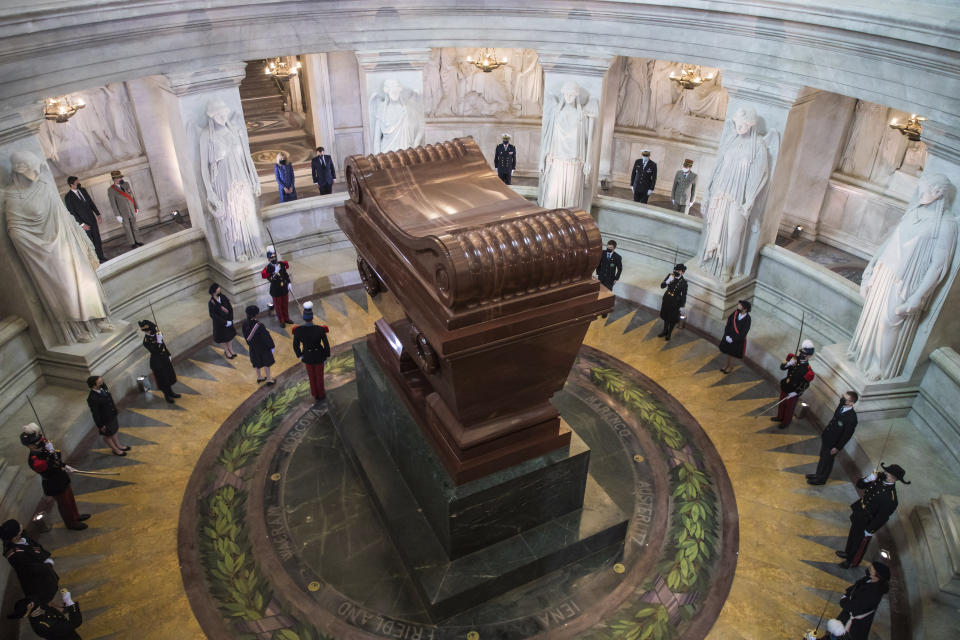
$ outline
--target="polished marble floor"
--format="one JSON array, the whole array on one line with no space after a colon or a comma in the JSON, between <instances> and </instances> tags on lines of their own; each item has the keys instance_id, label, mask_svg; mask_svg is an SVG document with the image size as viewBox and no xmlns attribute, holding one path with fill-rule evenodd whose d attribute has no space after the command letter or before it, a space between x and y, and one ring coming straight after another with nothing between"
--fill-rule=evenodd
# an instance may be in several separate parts
<instances>
[{"instance_id":1,"label":"polished marble floor","mask_svg":"<svg viewBox=\"0 0 960 640\"><path fill-rule=\"evenodd\" d=\"M848 507L856 492L838 468L827 486L816 488L804 484L803 477L815 465L818 442L815 428L802 419L783 432L754 414L776 397L773 385L745 363L728 376L721 375L714 341L682 328L668 344L657 338L656 312L619 301L613 314L591 325L585 344L619 359L652 380L688 412L710 438L732 484L739 521L739 552L730 592L707 637L724 639L795 638L815 623L828 600L835 604L839 593L860 574L838 568L833 552L846 534ZM183 398L171 406L154 394L129 395L122 403L120 439L134 446L129 457L115 458L98 442L71 462L81 468L114 472L119 475L79 478L75 486L82 509L94 513L86 532L65 531L60 524L40 539L53 552L63 585L69 586L85 611L83 638L193 639L205 637L185 592L177 533L185 493L201 455L231 416L261 389L244 357L226 361L219 350L203 344L176 361ZM316 304L335 344L342 345L367 333L378 316L360 289L326 296ZM900 577L896 572L891 595L874 624L872 638L895 638L908 617L898 597ZM288 333L267 320L277 343L277 371L295 367ZM265 628L247 637L287 639ZM625 637L610 626L598 630L602 637ZM270 611L280 621L286 611ZM828 615L838 607L828 604Z\"/></svg>"}]
</instances>

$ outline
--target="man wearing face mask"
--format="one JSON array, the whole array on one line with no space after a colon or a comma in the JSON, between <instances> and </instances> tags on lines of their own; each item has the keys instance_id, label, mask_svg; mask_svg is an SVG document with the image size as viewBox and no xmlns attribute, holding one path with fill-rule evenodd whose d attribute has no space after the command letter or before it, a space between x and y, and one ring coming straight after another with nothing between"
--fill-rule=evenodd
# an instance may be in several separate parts
<instances>
[{"instance_id":1,"label":"man wearing face mask","mask_svg":"<svg viewBox=\"0 0 960 640\"><path fill-rule=\"evenodd\" d=\"M664 279L660 286L666 289L663 295L660 312L660 316L664 322L664 329L657 337L664 337L666 341L670 341L672 331L679 320L686 302L687 290L687 282L684 277L686 269L685 264L677 263L674 268L673 272Z\"/></svg>"},{"instance_id":2,"label":"man wearing face mask","mask_svg":"<svg viewBox=\"0 0 960 640\"><path fill-rule=\"evenodd\" d=\"M602 252L596 272L599 280L604 286L611 290L615 283L619 279L622 272L622 260L620 255L615 251L617 244L614 240L610 240L607 244L606 250Z\"/></svg>"},{"instance_id":3,"label":"man wearing face mask","mask_svg":"<svg viewBox=\"0 0 960 640\"><path fill-rule=\"evenodd\" d=\"M649 196L654 191L657 178L657 164L650 159L651 152L648 150L643 150L641 154L641 158L635 161L631 176L631 186L633 190L634 197L634 201L643 203L647 203Z\"/></svg>"},{"instance_id":4,"label":"man wearing face mask","mask_svg":"<svg viewBox=\"0 0 960 640\"><path fill-rule=\"evenodd\" d=\"M806 475L808 484L815 485L821 485L825 484L832 470L836 455L841 451L852 436L858 423L858 418L853 406L859 398L856 391L851 390L844 393L832 418L825 428L821 436L821 446L818 465L815 473Z\"/></svg>"},{"instance_id":5,"label":"man wearing face mask","mask_svg":"<svg viewBox=\"0 0 960 640\"><path fill-rule=\"evenodd\" d=\"M507 134L502 134L502 144L497 146L495 153L494 165L498 172L498 176L505 184L510 185L512 180L512 173L515 169L516 165L516 151L515 146L510 143L510 136Z\"/></svg>"},{"instance_id":6,"label":"man wearing face mask","mask_svg":"<svg viewBox=\"0 0 960 640\"><path fill-rule=\"evenodd\" d=\"M911 484L905 480L905 470L897 464L885 466L881 463L882 473L873 472L856 482L856 487L863 491L862 497L851 504L851 525L844 550L837 550L836 555L844 559L840 566L846 568L858 566L872 537L887 521L897 508L898 502L895 484L898 480L906 484Z\"/></svg>"},{"instance_id":7,"label":"man wearing face mask","mask_svg":"<svg viewBox=\"0 0 960 640\"><path fill-rule=\"evenodd\" d=\"M815 376L809 364L809 358L813 356L815 350L812 341L804 339L798 354L789 353L780 368L787 371L787 375L780 383L780 396L781 402L778 407L778 414L770 420L780 422L779 429L785 429L791 424L797 402Z\"/></svg>"},{"instance_id":8,"label":"man wearing face mask","mask_svg":"<svg viewBox=\"0 0 960 640\"><path fill-rule=\"evenodd\" d=\"M261 278L270 281L270 294L272 298L278 321L281 325L292 324L289 315L288 308L289 288L291 280L288 272L290 264L286 261L279 261L274 246L267 246L267 253L268 263L261 273Z\"/></svg>"},{"instance_id":9,"label":"man wearing face mask","mask_svg":"<svg viewBox=\"0 0 960 640\"><path fill-rule=\"evenodd\" d=\"M102 250L102 244L99 229L99 223L101 219L101 214L87 191L81 184L76 176L69 176L68 181L69 190L64 197L64 202L68 210L90 239L93 244L97 257L101 263L107 260Z\"/></svg>"},{"instance_id":10,"label":"man wearing face mask","mask_svg":"<svg viewBox=\"0 0 960 640\"><path fill-rule=\"evenodd\" d=\"M72 467L63 463L61 453L53 444L45 438L36 422L24 426L20 438L22 444L30 449L28 464L32 470L41 475L43 493L55 499L61 516L67 529L82 530L89 527L84 521L90 518L90 514L80 514L74 497L68 472L75 471Z\"/></svg>"},{"instance_id":11,"label":"man wearing face mask","mask_svg":"<svg viewBox=\"0 0 960 640\"><path fill-rule=\"evenodd\" d=\"M693 160L689 159L685 159L681 169L676 172L673 184L671 195L672 202L678 212L686 212L689 207L693 204L696 186L697 174L692 172Z\"/></svg>"},{"instance_id":12,"label":"man wearing face mask","mask_svg":"<svg viewBox=\"0 0 960 640\"><path fill-rule=\"evenodd\" d=\"M846 640L868 640L870 628L877 609L883 597L889 591L890 570L888 566L881 562L874 562L865 570L865 576L846 589L845 594L839 602L842 610L837 619L844 625L845 635L837 636Z\"/></svg>"},{"instance_id":13,"label":"man wearing face mask","mask_svg":"<svg viewBox=\"0 0 960 640\"><path fill-rule=\"evenodd\" d=\"M26 596L39 602L48 602L54 598L59 588L59 578L53 567L54 562L47 551L37 542L27 536L18 520L10 519L0 525L0 538L3 544L3 553L17 575L23 592Z\"/></svg>"}]
</instances>

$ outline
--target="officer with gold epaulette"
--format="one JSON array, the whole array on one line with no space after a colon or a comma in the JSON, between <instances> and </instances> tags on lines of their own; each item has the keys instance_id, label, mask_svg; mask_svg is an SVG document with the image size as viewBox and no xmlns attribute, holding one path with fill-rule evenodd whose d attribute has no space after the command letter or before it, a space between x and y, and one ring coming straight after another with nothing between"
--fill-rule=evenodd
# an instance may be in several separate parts
<instances>
[{"instance_id":1,"label":"officer with gold epaulette","mask_svg":"<svg viewBox=\"0 0 960 640\"><path fill-rule=\"evenodd\" d=\"M677 263L672 271L661 283L661 288L666 290L663 295L660 312L660 316L664 323L663 331L658 336L670 341L672 331L680 319L681 314L686 302L688 284L684 277L686 269L685 264Z\"/></svg>"},{"instance_id":2,"label":"officer with gold epaulette","mask_svg":"<svg viewBox=\"0 0 960 640\"><path fill-rule=\"evenodd\" d=\"M66 589L61 589L62 607L49 603L40 603L28 598L21 599L15 603L13 612L7 618L16 619L26 617L34 634L45 640L81 640L81 636L75 631L82 623L82 616L79 605L72 600L71 595Z\"/></svg>"},{"instance_id":3,"label":"officer with gold epaulette","mask_svg":"<svg viewBox=\"0 0 960 640\"><path fill-rule=\"evenodd\" d=\"M780 422L779 429L785 429L791 424L797 401L815 377L814 373L809 364L809 360L813 355L815 350L812 341L804 340L797 354L791 353L787 354L785 361L781 363L780 369L787 372L786 377L780 381L780 402L777 415L771 418L771 421Z\"/></svg>"},{"instance_id":4,"label":"officer with gold epaulette","mask_svg":"<svg viewBox=\"0 0 960 640\"><path fill-rule=\"evenodd\" d=\"M851 525L844 550L835 552L838 556L844 559L840 566L846 568L858 566L872 537L887 521L897 508L898 502L895 486L896 481L911 484L904 479L905 470L897 464L884 466L881 462L882 474L872 473L856 482L857 488L863 490L862 497L851 504Z\"/></svg>"}]
</instances>

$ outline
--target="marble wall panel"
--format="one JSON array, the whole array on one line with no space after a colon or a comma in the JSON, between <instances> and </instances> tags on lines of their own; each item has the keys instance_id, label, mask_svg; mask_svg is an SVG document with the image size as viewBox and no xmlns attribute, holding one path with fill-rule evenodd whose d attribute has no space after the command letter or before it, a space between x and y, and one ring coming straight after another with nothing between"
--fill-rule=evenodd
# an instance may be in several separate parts
<instances>
[{"instance_id":1,"label":"marble wall panel","mask_svg":"<svg viewBox=\"0 0 960 640\"><path fill-rule=\"evenodd\" d=\"M869 191L864 188L837 180L831 179L820 215L817 240L836 247L865 259L871 258L887 235L899 221L905 211L906 203Z\"/></svg>"},{"instance_id":2,"label":"marble wall panel","mask_svg":"<svg viewBox=\"0 0 960 640\"><path fill-rule=\"evenodd\" d=\"M955 464L960 463L960 356L953 348L941 347L931 354L930 363L920 385L919 393L908 416L913 423L927 432L931 440L939 448L951 455Z\"/></svg>"}]
</instances>

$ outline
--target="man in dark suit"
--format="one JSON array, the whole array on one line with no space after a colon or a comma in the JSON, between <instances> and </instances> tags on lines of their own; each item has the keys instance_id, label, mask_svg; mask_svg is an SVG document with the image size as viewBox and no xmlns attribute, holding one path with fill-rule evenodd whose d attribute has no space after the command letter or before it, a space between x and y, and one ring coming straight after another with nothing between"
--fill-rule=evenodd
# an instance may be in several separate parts
<instances>
[{"instance_id":1,"label":"man in dark suit","mask_svg":"<svg viewBox=\"0 0 960 640\"><path fill-rule=\"evenodd\" d=\"M615 250L617 243L613 240L608 241L606 250L602 252L596 272L601 283L606 287L611 290L622 273L622 260L620 255Z\"/></svg>"},{"instance_id":2,"label":"man in dark suit","mask_svg":"<svg viewBox=\"0 0 960 640\"><path fill-rule=\"evenodd\" d=\"M633 167L630 184L633 190L634 200L638 202L647 203L649 195L654 191L657 178L657 164L650 159L651 152L648 150L643 150L640 159L636 160Z\"/></svg>"},{"instance_id":3,"label":"man in dark suit","mask_svg":"<svg viewBox=\"0 0 960 640\"><path fill-rule=\"evenodd\" d=\"M808 484L815 485L821 485L825 484L832 470L835 457L844 447L852 436L858 423L858 419L853 406L859 398L858 393L853 390L845 392L831 420L827 425L821 435L821 446L818 465L815 473L806 475Z\"/></svg>"},{"instance_id":4,"label":"man in dark suit","mask_svg":"<svg viewBox=\"0 0 960 640\"><path fill-rule=\"evenodd\" d=\"M514 145L510 144L510 137L507 133L502 135L502 144L497 146L495 154L494 165L501 180L506 184L511 185L512 173L515 169L516 163L516 150Z\"/></svg>"},{"instance_id":5,"label":"man in dark suit","mask_svg":"<svg viewBox=\"0 0 960 640\"><path fill-rule=\"evenodd\" d=\"M313 181L317 184L321 195L331 194L333 184L336 177L335 167L330 155L324 153L324 147L317 147L317 157L312 159L311 164Z\"/></svg>"},{"instance_id":6,"label":"man in dark suit","mask_svg":"<svg viewBox=\"0 0 960 640\"><path fill-rule=\"evenodd\" d=\"M99 228L99 223L101 215L94 202L85 189L80 184L77 176L69 176L68 183L70 190L64 195L64 201L67 208L86 233L93 243L96 253L100 262L104 262L108 259L103 254Z\"/></svg>"}]
</instances>

